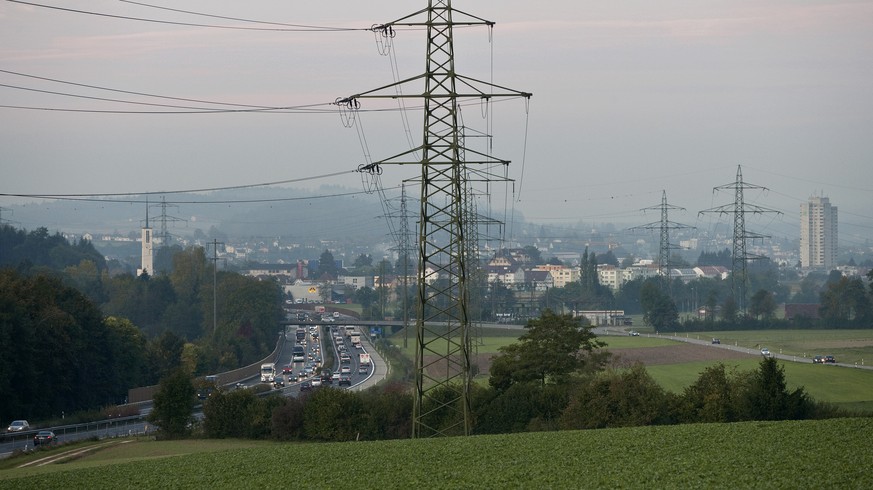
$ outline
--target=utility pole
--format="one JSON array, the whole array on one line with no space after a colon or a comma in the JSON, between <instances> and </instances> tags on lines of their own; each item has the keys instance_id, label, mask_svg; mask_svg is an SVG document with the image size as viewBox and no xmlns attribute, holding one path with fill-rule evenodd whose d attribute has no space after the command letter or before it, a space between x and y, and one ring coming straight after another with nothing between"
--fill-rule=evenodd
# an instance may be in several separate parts
<instances>
[{"instance_id":1,"label":"utility pole","mask_svg":"<svg viewBox=\"0 0 873 490\"><path fill-rule=\"evenodd\" d=\"M364 172L381 173L381 166L388 164L417 164L421 170L421 191L418 242L418 296L416 329L415 387L412 434L413 438L470 434L472 423L470 404L472 373L470 362L469 273L467 235L468 205L466 167L475 164L508 165L509 161L499 160L480 152L462 148L459 118L461 100L477 100L486 105L495 97L531 97L530 93L515 91L460 75L455 71L453 33L454 26L494 26L492 22L452 9L450 0L429 0L427 8L395 21L373 27L373 31L386 37L393 36L395 26L423 27L427 30L426 69L423 74L376 89L336 100L341 110L356 111L364 99L420 98L424 107L423 141L419 147L361 167ZM425 86L420 95L399 94L396 88L404 83L423 81ZM420 14L426 14L425 20L412 20Z\"/></svg>"},{"instance_id":2,"label":"utility pole","mask_svg":"<svg viewBox=\"0 0 873 490\"><path fill-rule=\"evenodd\" d=\"M642 211L655 210L660 212L660 221L650 223L636 227L631 228L631 230L637 229L658 230L660 238L659 243L658 273L662 291L669 296L671 290L669 276L670 250L681 248L670 243L670 229L687 229L695 227L670 221L669 218L669 211L679 210L684 211L684 208L668 204L665 190L662 190L662 199L660 205L643 208Z\"/></svg>"},{"instance_id":3,"label":"utility pole","mask_svg":"<svg viewBox=\"0 0 873 490\"><path fill-rule=\"evenodd\" d=\"M217 249L218 245L226 245L222 242L217 242L217 239L213 239L212 245L213 251L213 258L209 259L213 261L213 335L215 335L217 326L217 262L219 259L217 253Z\"/></svg>"},{"instance_id":4,"label":"utility pole","mask_svg":"<svg viewBox=\"0 0 873 490\"><path fill-rule=\"evenodd\" d=\"M747 271L747 264L749 260L758 260L766 257L747 253L746 246L746 239L761 239L769 237L756 233L747 231L745 225L745 214L776 213L782 215L780 211L750 204L744 203L744 190L750 189L766 191L770 189L743 181L741 166L738 165L735 182L712 188L714 192L721 190L729 190L734 192L734 202L705 210L699 212L699 215L707 213L727 214L733 216L733 226L732 261L731 280L732 292L740 312L745 313L746 309L748 276Z\"/></svg>"}]
</instances>

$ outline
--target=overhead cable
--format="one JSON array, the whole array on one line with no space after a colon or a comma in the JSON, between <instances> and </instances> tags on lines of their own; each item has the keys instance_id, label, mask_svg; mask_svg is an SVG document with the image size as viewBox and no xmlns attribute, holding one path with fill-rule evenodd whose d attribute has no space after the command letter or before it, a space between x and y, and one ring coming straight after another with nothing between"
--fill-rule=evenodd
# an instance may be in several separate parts
<instances>
[{"instance_id":1,"label":"overhead cable","mask_svg":"<svg viewBox=\"0 0 873 490\"><path fill-rule=\"evenodd\" d=\"M6 0L8 2L49 9L102 17L136 21L181 26L236 30L259 31L302 32L322 32L345 31L366 31L371 30L368 28L350 28L328 27L309 26L287 27L252 27L215 25L153 19L128 16L76 9L62 7L18 0Z\"/></svg>"}]
</instances>

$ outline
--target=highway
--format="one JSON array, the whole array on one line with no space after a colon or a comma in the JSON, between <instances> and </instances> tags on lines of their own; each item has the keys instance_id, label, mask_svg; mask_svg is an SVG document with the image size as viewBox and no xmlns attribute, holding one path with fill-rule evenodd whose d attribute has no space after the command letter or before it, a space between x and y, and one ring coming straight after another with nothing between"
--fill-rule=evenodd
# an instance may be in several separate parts
<instances>
[{"instance_id":1,"label":"highway","mask_svg":"<svg viewBox=\"0 0 873 490\"><path fill-rule=\"evenodd\" d=\"M330 349L333 354L334 364L327 367L333 372L338 372L341 367L340 355L343 350L349 354L350 386L339 386L338 382L322 385L357 391L373 386L387 376L387 366L370 342L367 327L353 326L353 319L342 319L350 323L337 323L312 328L306 327L305 341L297 343L296 326L288 325L284 334L286 341L276 360L276 370L286 383L284 387L268 391L263 395L280 392L284 396L296 397L300 395L300 388L304 381L312 382L315 376L301 377L300 373L308 367L313 368L318 367L318 359L325 360L324 349ZM151 402L142 404L141 415L91 423L52 427L43 427L38 430L50 430L55 432L61 443L90 438L127 437L153 431L154 427L142 419L151 409ZM11 434L0 434L0 458L8 457L13 451L33 448L33 436L37 430ZM307 359L302 362L292 362L293 347L297 345L305 346ZM236 386L229 386L224 389L239 389L250 388L260 384L260 377L254 377ZM355 347L350 340L352 335L346 335L346 325L360 333L360 347ZM370 355L371 363L366 372L361 372L359 361L361 352ZM199 404L193 414L197 419L203 417ZM315 334L326 330L331 338L327 339L323 333ZM288 374L281 373L285 367L291 368Z\"/></svg>"}]
</instances>

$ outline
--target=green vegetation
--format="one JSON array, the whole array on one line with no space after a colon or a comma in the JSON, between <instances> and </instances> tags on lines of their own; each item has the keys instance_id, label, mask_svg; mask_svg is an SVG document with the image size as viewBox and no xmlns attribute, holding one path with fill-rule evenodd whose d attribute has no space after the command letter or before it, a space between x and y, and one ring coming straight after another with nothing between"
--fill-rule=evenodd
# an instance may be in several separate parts
<instances>
[{"instance_id":1,"label":"green vegetation","mask_svg":"<svg viewBox=\"0 0 873 490\"><path fill-rule=\"evenodd\" d=\"M364 487L369 488L507 488L530 487L561 488L804 488L826 484L835 488L867 488L873 485L873 456L868 447L873 424L872 419L839 419L822 421L760 422L650 427L373 442L312 444L253 443L245 441L205 441L203 446L186 441L170 443L141 442L116 446L67 464L0 471L0 486L24 490L51 488L62 478L64 488L103 488L124 486L142 488L244 488L293 485L310 488Z\"/></svg>"},{"instance_id":2,"label":"green vegetation","mask_svg":"<svg viewBox=\"0 0 873 490\"><path fill-rule=\"evenodd\" d=\"M873 364L873 330L845 329L833 330L769 330L735 331L690 332L686 335L692 338L707 339L713 337L720 338L723 344L736 345L749 348L768 347L773 352L802 357L811 358L816 355L835 355L838 362L852 364L864 360L865 364Z\"/></svg>"}]
</instances>

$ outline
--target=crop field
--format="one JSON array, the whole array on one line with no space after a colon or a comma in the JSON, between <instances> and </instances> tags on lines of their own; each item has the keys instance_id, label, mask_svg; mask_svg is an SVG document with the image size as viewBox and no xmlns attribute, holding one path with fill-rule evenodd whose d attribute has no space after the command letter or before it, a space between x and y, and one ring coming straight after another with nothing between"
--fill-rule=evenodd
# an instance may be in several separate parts
<instances>
[{"instance_id":1,"label":"crop field","mask_svg":"<svg viewBox=\"0 0 873 490\"><path fill-rule=\"evenodd\" d=\"M197 444L209 445L210 441L184 441L177 443L159 443L144 440L124 445L116 445L69 463L0 471L0 488L31 489L60 488L83 489L110 488L285 488L289 486L311 488L531 488L798 488L819 486L824 482L834 488L873 488L873 453L869 449L869 436L873 431L873 419L858 418L817 421L684 425L408 440L314 444L276 443L249 444L241 441L224 441L206 451L198 450Z\"/></svg>"}]
</instances>

